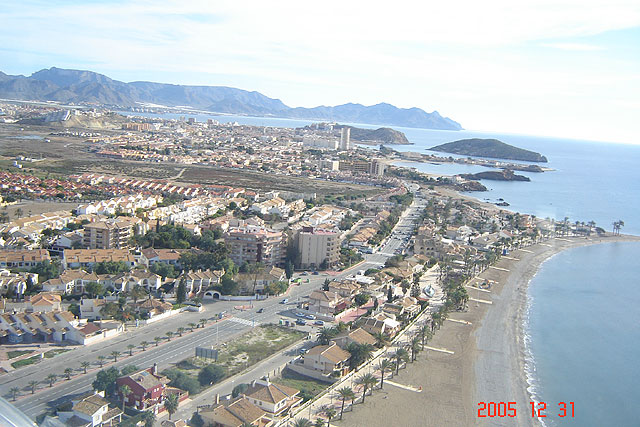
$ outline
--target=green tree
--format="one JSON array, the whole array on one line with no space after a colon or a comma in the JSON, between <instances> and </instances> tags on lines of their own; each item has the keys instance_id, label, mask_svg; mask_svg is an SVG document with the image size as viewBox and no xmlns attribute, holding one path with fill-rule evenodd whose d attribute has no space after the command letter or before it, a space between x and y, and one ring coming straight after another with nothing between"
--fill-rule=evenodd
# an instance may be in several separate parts
<instances>
[{"instance_id":1,"label":"green tree","mask_svg":"<svg viewBox=\"0 0 640 427\"><path fill-rule=\"evenodd\" d=\"M306 418L297 418L293 423L292 427L312 427L312 424L310 420Z\"/></svg>"},{"instance_id":2,"label":"green tree","mask_svg":"<svg viewBox=\"0 0 640 427\"><path fill-rule=\"evenodd\" d=\"M365 304L369 301L370 297L368 294L360 293L356 295L354 299L355 305L359 307Z\"/></svg>"},{"instance_id":3,"label":"green tree","mask_svg":"<svg viewBox=\"0 0 640 427\"><path fill-rule=\"evenodd\" d=\"M111 275L123 272L130 272L130 267L126 262L122 261L106 261L100 262L95 264L94 269L95 274L111 274Z\"/></svg>"},{"instance_id":4,"label":"green tree","mask_svg":"<svg viewBox=\"0 0 640 427\"><path fill-rule=\"evenodd\" d=\"M131 296L134 300L134 304L137 303L137 300L146 298L148 295L148 293L145 288L144 288L139 285L135 285L131 291Z\"/></svg>"},{"instance_id":5,"label":"green tree","mask_svg":"<svg viewBox=\"0 0 640 427\"><path fill-rule=\"evenodd\" d=\"M201 415L196 412L194 412L189 422L190 427L191 426L198 427L204 427L205 424L203 419L202 419Z\"/></svg>"},{"instance_id":6,"label":"green tree","mask_svg":"<svg viewBox=\"0 0 640 427\"><path fill-rule=\"evenodd\" d=\"M289 260L288 260L285 265L285 272L287 279L291 279L294 273L294 264Z\"/></svg>"},{"instance_id":7,"label":"green tree","mask_svg":"<svg viewBox=\"0 0 640 427\"><path fill-rule=\"evenodd\" d=\"M223 379L226 375L226 371L221 365L210 364L205 367L201 369L198 375L198 379L199 383L203 386L207 386L215 383Z\"/></svg>"},{"instance_id":8,"label":"green tree","mask_svg":"<svg viewBox=\"0 0 640 427\"><path fill-rule=\"evenodd\" d=\"M79 305L75 303L71 303L68 308L68 311L72 313L75 317L79 318L80 316L80 309Z\"/></svg>"},{"instance_id":9,"label":"green tree","mask_svg":"<svg viewBox=\"0 0 640 427\"><path fill-rule=\"evenodd\" d=\"M153 338L155 339L154 340L157 348L157 345L158 347L160 341L162 341L162 338L157 336Z\"/></svg>"},{"instance_id":10,"label":"green tree","mask_svg":"<svg viewBox=\"0 0 640 427\"><path fill-rule=\"evenodd\" d=\"M188 325L191 331L195 330L194 329L197 325L196 323L190 322Z\"/></svg>"},{"instance_id":11,"label":"green tree","mask_svg":"<svg viewBox=\"0 0 640 427\"><path fill-rule=\"evenodd\" d=\"M40 283L53 278L59 277L61 270L61 265L59 261L50 261L46 260L39 263L32 267L30 271L32 273L37 273L39 278Z\"/></svg>"},{"instance_id":12,"label":"green tree","mask_svg":"<svg viewBox=\"0 0 640 427\"><path fill-rule=\"evenodd\" d=\"M46 381L50 382L49 383L49 387L52 387L55 382L57 379L57 375L52 373L46 377Z\"/></svg>"},{"instance_id":13,"label":"green tree","mask_svg":"<svg viewBox=\"0 0 640 427\"><path fill-rule=\"evenodd\" d=\"M28 383L28 385L31 390L31 394L34 394L37 387L39 383L38 381L32 380Z\"/></svg>"},{"instance_id":14,"label":"green tree","mask_svg":"<svg viewBox=\"0 0 640 427\"><path fill-rule=\"evenodd\" d=\"M10 393L12 396L12 400L15 401L20 390L18 387L13 387L10 389Z\"/></svg>"},{"instance_id":15,"label":"green tree","mask_svg":"<svg viewBox=\"0 0 640 427\"><path fill-rule=\"evenodd\" d=\"M106 358L107 357L101 355L97 357L100 367L101 368L103 367L104 361Z\"/></svg>"},{"instance_id":16,"label":"green tree","mask_svg":"<svg viewBox=\"0 0 640 427\"><path fill-rule=\"evenodd\" d=\"M113 396L116 391L116 380L120 375L119 371L115 367L111 367L106 370L100 370L97 374L95 379L92 384L93 389L97 391L105 391L107 396Z\"/></svg>"},{"instance_id":17,"label":"green tree","mask_svg":"<svg viewBox=\"0 0 640 427\"><path fill-rule=\"evenodd\" d=\"M338 331L334 328L324 327L319 331L318 336L318 343L321 345L328 345L332 338L333 339L336 335L337 337Z\"/></svg>"},{"instance_id":18,"label":"green tree","mask_svg":"<svg viewBox=\"0 0 640 427\"><path fill-rule=\"evenodd\" d=\"M381 348L385 346L389 343L389 337L385 334L382 332L375 332L373 335L376 341L375 345L377 348Z\"/></svg>"},{"instance_id":19,"label":"green tree","mask_svg":"<svg viewBox=\"0 0 640 427\"><path fill-rule=\"evenodd\" d=\"M132 354L133 350L136 346L132 344L128 344L127 347L127 348L129 351L129 356L130 356L134 355Z\"/></svg>"},{"instance_id":20,"label":"green tree","mask_svg":"<svg viewBox=\"0 0 640 427\"><path fill-rule=\"evenodd\" d=\"M397 376L400 367L403 362L406 363L409 359L409 355L408 353L405 349L401 348L394 353L393 358L395 362L396 374Z\"/></svg>"},{"instance_id":21,"label":"green tree","mask_svg":"<svg viewBox=\"0 0 640 427\"><path fill-rule=\"evenodd\" d=\"M377 383L376 377L371 374L367 373L356 379L355 383L359 385L363 386L363 390L362 403L364 403L366 394L368 390L372 390Z\"/></svg>"},{"instance_id":22,"label":"green tree","mask_svg":"<svg viewBox=\"0 0 640 427\"><path fill-rule=\"evenodd\" d=\"M64 375L66 376L67 380L70 380L71 378L72 372L73 374L73 369L69 367L68 367L64 369Z\"/></svg>"},{"instance_id":23,"label":"green tree","mask_svg":"<svg viewBox=\"0 0 640 427\"><path fill-rule=\"evenodd\" d=\"M179 399L178 394L172 393L174 394L171 394L166 397L164 405L169 415L169 420L171 420L171 416L177 411L179 401L177 400Z\"/></svg>"},{"instance_id":24,"label":"green tree","mask_svg":"<svg viewBox=\"0 0 640 427\"><path fill-rule=\"evenodd\" d=\"M377 369L381 374L381 378L380 387L382 390L384 383L384 377L385 373L392 369L393 364L390 360L386 359L384 359L379 362Z\"/></svg>"},{"instance_id":25,"label":"green tree","mask_svg":"<svg viewBox=\"0 0 640 427\"><path fill-rule=\"evenodd\" d=\"M186 299L186 278L184 273L181 278L177 287L176 294L176 300L178 304L179 304L183 303Z\"/></svg>"},{"instance_id":26,"label":"green tree","mask_svg":"<svg viewBox=\"0 0 640 427\"><path fill-rule=\"evenodd\" d=\"M324 405L322 408L322 413L324 413L327 418L327 427L330 427L330 423L337 413L336 409L331 405Z\"/></svg>"},{"instance_id":27,"label":"green tree","mask_svg":"<svg viewBox=\"0 0 640 427\"><path fill-rule=\"evenodd\" d=\"M204 318L200 318L202 319L199 319L199 323L201 327L205 327L208 322L208 319Z\"/></svg>"},{"instance_id":28,"label":"green tree","mask_svg":"<svg viewBox=\"0 0 640 427\"><path fill-rule=\"evenodd\" d=\"M337 390L337 392L342 401L341 405L340 416L340 420L342 420L346 400L351 400L355 399L355 394L352 388L347 386L346 386Z\"/></svg>"},{"instance_id":29,"label":"green tree","mask_svg":"<svg viewBox=\"0 0 640 427\"><path fill-rule=\"evenodd\" d=\"M238 396L242 394L248 389L249 385L244 383L243 383L235 386L232 391L232 398L236 398Z\"/></svg>"},{"instance_id":30,"label":"green tree","mask_svg":"<svg viewBox=\"0 0 640 427\"><path fill-rule=\"evenodd\" d=\"M165 333L166 336L168 341L172 340L171 339L174 335L175 334L171 331L169 331Z\"/></svg>"},{"instance_id":31,"label":"green tree","mask_svg":"<svg viewBox=\"0 0 640 427\"><path fill-rule=\"evenodd\" d=\"M89 282L85 287L85 291L89 293L90 294L92 298L96 298L96 296L104 294L104 289L103 285L97 282Z\"/></svg>"},{"instance_id":32,"label":"green tree","mask_svg":"<svg viewBox=\"0 0 640 427\"><path fill-rule=\"evenodd\" d=\"M125 403L127 396L131 393L131 389L128 385L124 384L119 387L119 392L122 398L122 409L123 413L125 409Z\"/></svg>"},{"instance_id":33,"label":"green tree","mask_svg":"<svg viewBox=\"0 0 640 427\"><path fill-rule=\"evenodd\" d=\"M110 354L112 358L113 356L114 362L117 362L117 358L119 357L121 353L118 351L112 351Z\"/></svg>"},{"instance_id":34,"label":"green tree","mask_svg":"<svg viewBox=\"0 0 640 427\"><path fill-rule=\"evenodd\" d=\"M153 427L154 424L156 420L156 416L154 412L151 410L147 411L146 410L143 414L144 427Z\"/></svg>"},{"instance_id":35,"label":"green tree","mask_svg":"<svg viewBox=\"0 0 640 427\"><path fill-rule=\"evenodd\" d=\"M142 341L140 344L140 345L142 349L142 351L145 351L147 346L149 346L150 343L146 341Z\"/></svg>"},{"instance_id":36,"label":"green tree","mask_svg":"<svg viewBox=\"0 0 640 427\"><path fill-rule=\"evenodd\" d=\"M410 342L409 347L409 348L411 352L411 360L412 362L416 360L417 356L417 355L421 350L421 341L419 336L414 336Z\"/></svg>"},{"instance_id":37,"label":"green tree","mask_svg":"<svg viewBox=\"0 0 640 427\"><path fill-rule=\"evenodd\" d=\"M181 335L185 332L185 328L183 327L179 327L177 330L178 335L181 337L183 336Z\"/></svg>"},{"instance_id":38,"label":"green tree","mask_svg":"<svg viewBox=\"0 0 640 427\"><path fill-rule=\"evenodd\" d=\"M367 360L371 358L375 349L373 345L369 344L361 344L353 342L347 346L347 350L351 355L349 362L351 369L355 369Z\"/></svg>"}]
</instances>

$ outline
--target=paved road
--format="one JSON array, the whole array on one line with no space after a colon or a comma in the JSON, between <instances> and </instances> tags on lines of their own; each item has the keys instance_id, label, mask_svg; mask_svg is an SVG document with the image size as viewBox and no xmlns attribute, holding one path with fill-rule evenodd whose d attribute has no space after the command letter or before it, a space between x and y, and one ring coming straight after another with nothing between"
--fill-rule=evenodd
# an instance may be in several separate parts
<instances>
[{"instance_id":1,"label":"paved road","mask_svg":"<svg viewBox=\"0 0 640 427\"><path fill-rule=\"evenodd\" d=\"M264 301L253 302L254 308L241 313L232 308L240 303L219 301L206 303L204 313L184 313L148 326L133 329L118 337L87 347L82 347L50 359L45 359L36 365L8 373L0 377L0 393L8 399L10 387L20 387L22 396L15 402L15 406L33 419L53 406L68 400L70 396L90 390L96 373L99 369L98 356L105 356L109 362L113 360L110 355L112 351L122 352L117 362L106 365L121 368L127 365L134 365L142 369L157 363L161 370L193 354L196 346L209 346L224 342L260 323L277 323L279 318L290 314L289 309L313 291L321 287L327 276L321 275L302 276L310 281L292 287L288 297L291 302L285 305L280 304L281 298L271 298ZM392 234L376 253L365 255L365 261L333 277L337 279L352 275L355 271L381 265L405 242L401 233L412 230L418 214L424 206L424 201L417 198L401 217ZM179 326L188 329L188 323L197 323L202 318L213 320L216 314L225 311L234 315L233 319L220 321L173 339L156 347L153 337L164 337L167 331L175 332ZM247 382L260 376L291 358L291 354L283 354L260 364L235 382ZM74 369L76 376L69 380L60 380L51 388L42 382L37 393L31 396L28 384L31 380L41 381L51 373L61 376L66 367ZM92 365L87 375L81 375L81 361L90 361ZM216 386L221 394L229 393L233 385ZM152 343L144 352L139 345L143 340ZM136 345L133 356L129 356L128 344ZM256 313L259 308L264 309L263 313ZM300 329L310 330L309 326Z\"/></svg>"}]
</instances>

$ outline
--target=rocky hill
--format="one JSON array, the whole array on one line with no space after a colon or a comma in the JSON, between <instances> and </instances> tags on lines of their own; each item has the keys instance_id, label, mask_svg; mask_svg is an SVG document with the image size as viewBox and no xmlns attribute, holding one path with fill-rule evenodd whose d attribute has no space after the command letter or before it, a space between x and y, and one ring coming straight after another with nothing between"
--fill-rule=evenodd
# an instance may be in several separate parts
<instances>
[{"instance_id":1,"label":"rocky hill","mask_svg":"<svg viewBox=\"0 0 640 427\"><path fill-rule=\"evenodd\" d=\"M340 129L344 127L350 128L350 139L363 143L371 143L377 145L381 143L399 145L405 144L410 144L404 133L390 128L366 129L343 125L336 125L335 128Z\"/></svg>"},{"instance_id":2,"label":"rocky hill","mask_svg":"<svg viewBox=\"0 0 640 427\"><path fill-rule=\"evenodd\" d=\"M211 112L304 119L323 120L438 129L458 130L462 129L459 123L442 116L436 111L428 113L418 108L401 109L386 103L369 106L350 103L331 107L323 106L312 108L291 108L278 99L270 98L258 92L220 86L199 86L177 85L140 81L129 83L114 80L104 75L89 71L53 68L40 70L29 77L8 75L0 72L0 98L26 100L55 101L66 103L92 103L110 106L124 107L139 106L139 103L150 103L168 106L186 106Z\"/></svg>"},{"instance_id":3,"label":"rocky hill","mask_svg":"<svg viewBox=\"0 0 640 427\"><path fill-rule=\"evenodd\" d=\"M474 138L472 139L465 139L447 143L430 148L429 150L467 156L483 157L512 160L539 162L547 162L546 157L538 153L516 147L495 139L484 139Z\"/></svg>"}]
</instances>

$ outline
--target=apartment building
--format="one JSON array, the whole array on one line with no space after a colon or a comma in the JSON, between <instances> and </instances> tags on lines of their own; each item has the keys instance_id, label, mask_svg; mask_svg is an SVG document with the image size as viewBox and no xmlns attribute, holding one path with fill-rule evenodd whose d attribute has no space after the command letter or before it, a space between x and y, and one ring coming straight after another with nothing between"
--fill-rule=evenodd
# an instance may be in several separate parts
<instances>
[{"instance_id":1,"label":"apartment building","mask_svg":"<svg viewBox=\"0 0 640 427\"><path fill-rule=\"evenodd\" d=\"M283 266L286 249L286 237L282 231L275 231L260 227L244 226L246 227L230 228L224 238L226 244L230 250L230 257L238 266L245 262L250 263L255 263L260 262L269 266Z\"/></svg>"},{"instance_id":2,"label":"apartment building","mask_svg":"<svg viewBox=\"0 0 640 427\"><path fill-rule=\"evenodd\" d=\"M305 227L298 233L297 240L298 251L300 255L300 267L304 269L309 268L321 268L319 267L329 268L337 264L339 260L340 242L340 234L335 232L319 228L309 227Z\"/></svg>"},{"instance_id":3,"label":"apartment building","mask_svg":"<svg viewBox=\"0 0 640 427\"><path fill-rule=\"evenodd\" d=\"M134 234L134 227L142 221L137 218L121 218L116 220L109 220L86 224L84 228L83 246L92 249L121 249L129 247L129 240Z\"/></svg>"}]
</instances>

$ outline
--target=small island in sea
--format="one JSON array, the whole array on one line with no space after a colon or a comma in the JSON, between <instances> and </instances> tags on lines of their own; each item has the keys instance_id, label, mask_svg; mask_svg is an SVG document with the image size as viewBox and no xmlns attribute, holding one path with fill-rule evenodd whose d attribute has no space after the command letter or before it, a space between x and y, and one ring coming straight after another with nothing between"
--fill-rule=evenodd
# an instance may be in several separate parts
<instances>
[{"instance_id":1,"label":"small island in sea","mask_svg":"<svg viewBox=\"0 0 640 427\"><path fill-rule=\"evenodd\" d=\"M442 144L431 148L428 150L461 155L523 161L540 162L547 163L546 157L538 153L516 147L495 139L489 139L473 138L460 140Z\"/></svg>"}]
</instances>

